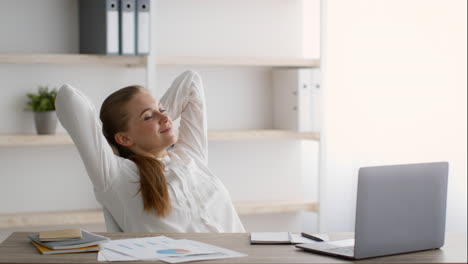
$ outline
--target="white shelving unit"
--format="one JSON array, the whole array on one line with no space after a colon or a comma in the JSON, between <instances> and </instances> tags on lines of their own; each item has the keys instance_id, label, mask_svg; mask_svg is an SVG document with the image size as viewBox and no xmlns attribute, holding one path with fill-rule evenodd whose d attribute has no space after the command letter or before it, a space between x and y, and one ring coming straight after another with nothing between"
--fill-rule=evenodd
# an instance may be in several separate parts
<instances>
[{"instance_id":1,"label":"white shelving unit","mask_svg":"<svg viewBox=\"0 0 468 264\"><path fill-rule=\"evenodd\" d=\"M0 64L61 64L65 65L88 64L110 65L132 67L148 67L150 60L145 56L112 56L77 54L0 54ZM155 57L158 65L184 65L239 66L286 67L316 67L320 64L319 60L291 58L258 58L248 57L244 58L216 57ZM86 224L103 222L102 210L83 210L81 211L12 214L0 215L0 228L5 227L40 226L45 225ZM299 132L283 130L265 129L261 130L221 130L209 131L209 141L278 140L307 140L320 141L320 134L312 132ZM319 204L315 201L239 201L234 203L240 215L249 215L273 213L282 213L304 211L318 212ZM14 134L0 134L0 147L37 146L72 145L72 141L68 134L46 135Z\"/></svg>"},{"instance_id":2,"label":"white shelving unit","mask_svg":"<svg viewBox=\"0 0 468 264\"><path fill-rule=\"evenodd\" d=\"M148 67L148 57L142 56L112 56L77 54L0 54L0 64L95 64L134 67ZM287 58L257 58L199 57L160 57L159 65L204 65L237 66L290 67L315 67L319 65L319 60L314 60ZM99 223L103 221L101 210L83 210L81 211L0 215L0 228L10 226L18 226L81 224ZM320 141L320 134L313 132L299 132L283 130L265 129L261 130L215 130L209 131L209 141L278 140L307 140ZM308 211L317 212L319 207L318 203L314 201L241 201L236 203L236 208L241 215L249 215L271 213L281 213L301 211ZM44 135L18 134L0 134L0 147L73 145L72 141L68 134Z\"/></svg>"},{"instance_id":3,"label":"white shelving unit","mask_svg":"<svg viewBox=\"0 0 468 264\"><path fill-rule=\"evenodd\" d=\"M50 54L32 53L28 54L20 53L0 53L0 64L33 65L87 65L106 65L120 67L144 67L147 73L154 71L155 65L168 65L173 66L182 65L205 66L215 66L278 67L315 68L320 67L320 60L291 57L251 57L227 56L217 57L173 56L114 56L79 54ZM7 214L0 214L0 228L10 227L77 224L103 223L102 210L91 210L51 212ZM276 140L305 140L320 141L320 134L270 129L254 130L227 130L209 131L209 141L215 141ZM250 215L274 213L284 213L304 211L319 212L319 203L315 201L292 200L286 201L268 201L234 201L236 208L240 215ZM68 134L46 135L0 134L0 147L21 147L69 145L74 144ZM151 78L147 77L147 83L150 87Z\"/></svg>"}]
</instances>

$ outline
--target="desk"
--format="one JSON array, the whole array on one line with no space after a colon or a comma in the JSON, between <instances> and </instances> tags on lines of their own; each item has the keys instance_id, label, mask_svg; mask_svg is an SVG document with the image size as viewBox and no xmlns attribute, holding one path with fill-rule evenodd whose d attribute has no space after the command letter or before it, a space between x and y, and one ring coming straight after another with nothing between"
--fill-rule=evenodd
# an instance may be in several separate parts
<instances>
[{"instance_id":1,"label":"desk","mask_svg":"<svg viewBox=\"0 0 468 264\"><path fill-rule=\"evenodd\" d=\"M97 233L115 239L163 235L176 239L189 239L207 243L248 254L248 257L195 262L192 263L252 263L252 264L263 263L351 263L351 261L347 261L336 258L319 255L303 251L296 248L292 245L250 245L249 233L225 234L208 233L194 234L153 234L131 233ZM0 263L106 263L97 261L97 253L83 253L48 255L40 255L27 237L30 232L15 232L8 237L0 246ZM446 242L444 247L439 250L432 250L406 254L355 261L361 263L374 263L378 264L395 263L467 263L467 235L458 233L448 233L446 236ZM330 239L343 239L352 237L351 233L330 234ZM123 262L126 263L149 263L147 262Z\"/></svg>"}]
</instances>

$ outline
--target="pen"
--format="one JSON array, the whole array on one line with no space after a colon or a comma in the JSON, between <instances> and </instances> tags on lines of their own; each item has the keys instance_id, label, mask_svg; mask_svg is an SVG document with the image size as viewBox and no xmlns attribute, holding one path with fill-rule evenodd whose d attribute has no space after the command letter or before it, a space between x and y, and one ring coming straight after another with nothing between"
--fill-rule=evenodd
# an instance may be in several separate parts
<instances>
[{"instance_id":1,"label":"pen","mask_svg":"<svg viewBox=\"0 0 468 264\"><path fill-rule=\"evenodd\" d=\"M311 239L318 242L322 242L325 241L320 238L306 233L304 233L302 232L301 234L303 237Z\"/></svg>"}]
</instances>

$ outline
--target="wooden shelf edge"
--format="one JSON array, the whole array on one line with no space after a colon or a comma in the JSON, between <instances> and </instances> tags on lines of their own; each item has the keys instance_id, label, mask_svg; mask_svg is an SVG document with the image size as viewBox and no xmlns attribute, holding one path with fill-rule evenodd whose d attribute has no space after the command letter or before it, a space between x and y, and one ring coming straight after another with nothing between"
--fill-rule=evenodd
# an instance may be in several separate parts
<instances>
[{"instance_id":1,"label":"wooden shelf edge","mask_svg":"<svg viewBox=\"0 0 468 264\"><path fill-rule=\"evenodd\" d=\"M273 140L288 139L311 140L320 140L320 134L313 132L300 132L281 130L211 130L208 135L210 141L222 141L245 140ZM18 134L12 134L8 135L4 134L0 134L0 146L37 146L60 145L71 145L73 142L68 134L44 135Z\"/></svg>"},{"instance_id":2,"label":"wooden shelf edge","mask_svg":"<svg viewBox=\"0 0 468 264\"><path fill-rule=\"evenodd\" d=\"M234 203L235 207L239 215L250 215L267 214L288 213L304 211L317 212L318 210L318 203L311 201L239 201Z\"/></svg>"},{"instance_id":3,"label":"wooden shelf edge","mask_svg":"<svg viewBox=\"0 0 468 264\"><path fill-rule=\"evenodd\" d=\"M91 224L104 224L104 218L102 209L98 208L97 209L66 211L43 212L8 214L0 214L0 228L34 227L66 225ZM318 212L318 203L309 201L241 201L233 203L239 215L269 214L276 213L287 213L305 211Z\"/></svg>"},{"instance_id":4,"label":"wooden shelf edge","mask_svg":"<svg viewBox=\"0 0 468 264\"><path fill-rule=\"evenodd\" d=\"M0 146L36 146L59 145L70 145L74 143L68 134L44 135L15 134L11 134L9 135L0 135Z\"/></svg>"},{"instance_id":5,"label":"wooden shelf edge","mask_svg":"<svg viewBox=\"0 0 468 264\"><path fill-rule=\"evenodd\" d=\"M10 214L4 214L0 215L0 228L27 227L53 226L60 225L90 224L104 223L103 209L91 209L89 210L61 211L45 212L24 213Z\"/></svg>"},{"instance_id":6,"label":"wooden shelf edge","mask_svg":"<svg viewBox=\"0 0 468 264\"><path fill-rule=\"evenodd\" d=\"M300 132L284 130L266 129L262 129L260 130L213 130L209 131L209 141L221 141L244 140L270 140L291 139L314 140L320 140L320 133L316 132Z\"/></svg>"},{"instance_id":7,"label":"wooden shelf edge","mask_svg":"<svg viewBox=\"0 0 468 264\"><path fill-rule=\"evenodd\" d=\"M120 65L132 67L142 67L146 65L147 61L147 56L130 56L108 55L80 54L18 54L0 53L0 64L93 64L116 65Z\"/></svg>"},{"instance_id":8,"label":"wooden shelf edge","mask_svg":"<svg viewBox=\"0 0 468 264\"><path fill-rule=\"evenodd\" d=\"M187 57L179 56L156 56L156 65L193 65L216 66L258 66L281 67L302 67L313 68L320 67L320 59L293 58L285 57L287 58L265 57L207 57L185 56Z\"/></svg>"},{"instance_id":9,"label":"wooden shelf edge","mask_svg":"<svg viewBox=\"0 0 468 264\"><path fill-rule=\"evenodd\" d=\"M156 56L155 61L155 65L189 65L212 66L252 66L275 67L296 67L315 68L320 67L320 59L299 58L289 57L241 57L237 56L227 57L175 56ZM148 62L148 56L142 56L107 55L85 54L66 54L36 53L0 53L0 64L97 64L114 65L137 66L145 66Z\"/></svg>"}]
</instances>

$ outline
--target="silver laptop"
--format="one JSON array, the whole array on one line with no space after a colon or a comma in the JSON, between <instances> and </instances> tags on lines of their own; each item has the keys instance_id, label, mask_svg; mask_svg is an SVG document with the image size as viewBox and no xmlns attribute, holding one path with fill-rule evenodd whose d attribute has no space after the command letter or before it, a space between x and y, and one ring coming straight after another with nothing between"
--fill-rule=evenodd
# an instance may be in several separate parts
<instances>
[{"instance_id":1,"label":"silver laptop","mask_svg":"<svg viewBox=\"0 0 468 264\"><path fill-rule=\"evenodd\" d=\"M359 169L356 211L355 230L355 239L295 245L297 247L308 251L352 259L360 259L439 248L444 246L448 174L448 163L444 162L432 163L371 167Z\"/></svg>"}]
</instances>

